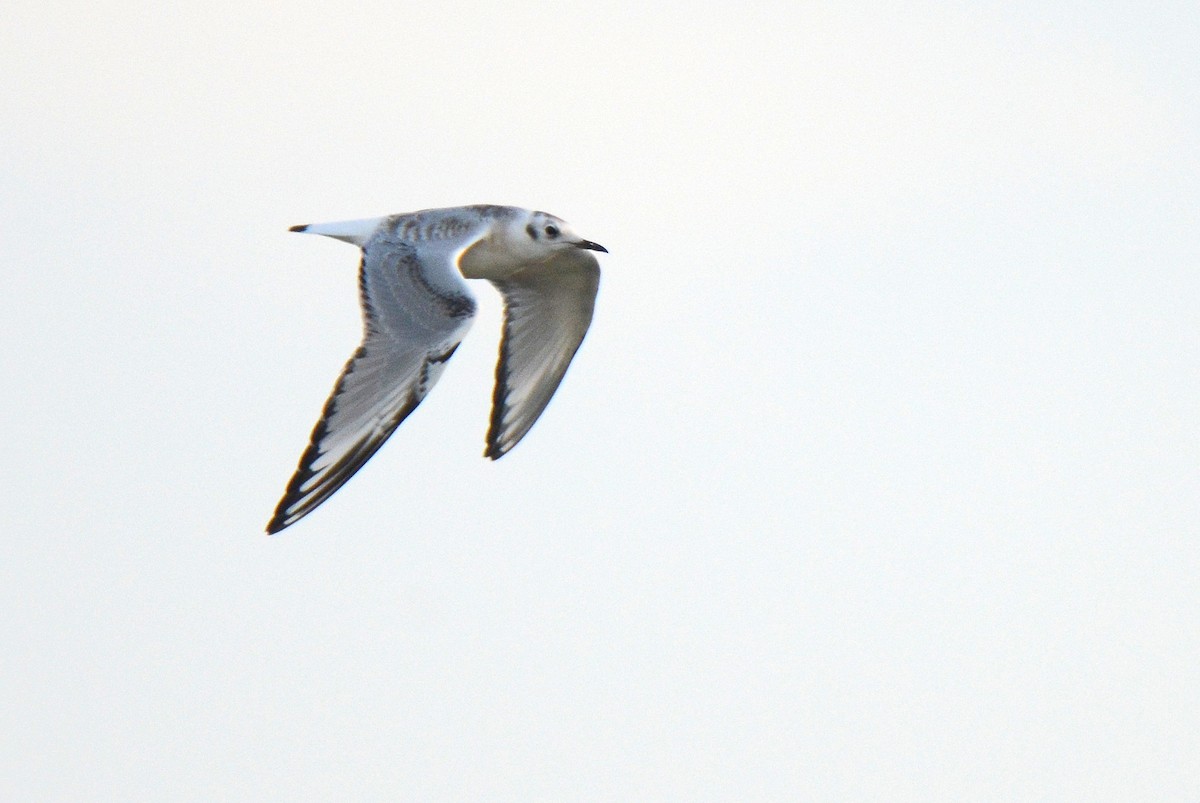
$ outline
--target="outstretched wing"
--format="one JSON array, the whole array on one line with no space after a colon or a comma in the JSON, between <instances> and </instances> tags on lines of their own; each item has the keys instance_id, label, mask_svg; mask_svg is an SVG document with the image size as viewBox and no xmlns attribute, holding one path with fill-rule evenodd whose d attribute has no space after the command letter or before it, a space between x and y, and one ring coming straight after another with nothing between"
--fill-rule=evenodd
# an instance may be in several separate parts
<instances>
[{"instance_id":1,"label":"outstretched wing","mask_svg":"<svg viewBox=\"0 0 1200 803\"><path fill-rule=\"evenodd\" d=\"M310 442L266 530L273 534L296 522L331 496L371 457L428 393L469 328L475 312L475 302L452 260L457 249L422 246L420 254L407 242L377 238L365 246L360 274L360 296L364 319L364 339L344 368L311 435Z\"/></svg>"},{"instance_id":2,"label":"outstretched wing","mask_svg":"<svg viewBox=\"0 0 1200 803\"><path fill-rule=\"evenodd\" d=\"M485 456L496 460L514 447L536 422L560 383L590 324L599 282L599 266L595 257L586 250L561 251L551 262L532 265L506 279L493 281L505 300L505 317Z\"/></svg>"}]
</instances>

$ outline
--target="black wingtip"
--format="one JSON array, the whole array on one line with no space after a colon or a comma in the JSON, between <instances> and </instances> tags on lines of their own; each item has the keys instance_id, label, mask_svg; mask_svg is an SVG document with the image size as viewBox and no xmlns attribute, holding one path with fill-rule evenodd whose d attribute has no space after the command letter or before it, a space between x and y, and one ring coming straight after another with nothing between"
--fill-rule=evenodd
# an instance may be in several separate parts
<instances>
[{"instance_id":1,"label":"black wingtip","mask_svg":"<svg viewBox=\"0 0 1200 803\"><path fill-rule=\"evenodd\" d=\"M305 232L310 224L303 224L290 227L289 230L291 232Z\"/></svg>"}]
</instances>

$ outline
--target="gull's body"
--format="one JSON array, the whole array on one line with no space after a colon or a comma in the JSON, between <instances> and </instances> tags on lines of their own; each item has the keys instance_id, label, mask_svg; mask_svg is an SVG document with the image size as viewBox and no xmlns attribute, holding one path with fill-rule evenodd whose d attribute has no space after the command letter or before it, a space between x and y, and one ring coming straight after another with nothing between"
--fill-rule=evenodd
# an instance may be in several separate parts
<instances>
[{"instance_id":1,"label":"gull's body","mask_svg":"<svg viewBox=\"0 0 1200 803\"><path fill-rule=\"evenodd\" d=\"M375 452L427 394L470 327L477 306L464 278L490 280L505 300L505 317L485 456L497 460L519 442L541 414L556 389L590 324L599 278L599 264L590 251L606 249L574 235L565 221L545 213L504 206L470 206L422 211L372 219L295 227L291 230L320 234L358 245L363 251L359 280L364 323L364 339L341 374L266 531L276 533L312 511L346 482Z\"/></svg>"}]
</instances>

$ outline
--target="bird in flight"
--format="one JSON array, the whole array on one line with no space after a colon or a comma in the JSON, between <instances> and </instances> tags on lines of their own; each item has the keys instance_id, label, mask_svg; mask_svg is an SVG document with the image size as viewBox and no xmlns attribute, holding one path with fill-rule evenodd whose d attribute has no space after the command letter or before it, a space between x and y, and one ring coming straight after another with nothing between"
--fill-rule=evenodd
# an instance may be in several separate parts
<instances>
[{"instance_id":1,"label":"bird in flight","mask_svg":"<svg viewBox=\"0 0 1200 803\"><path fill-rule=\"evenodd\" d=\"M575 234L567 222L547 213L506 206L480 205L418 211L379 218L292 227L291 231L321 234L359 246L363 251L358 283L364 328L363 339L336 382L284 494L266 529L275 534L313 511L357 472L426 396L469 329L477 308L466 279L487 279L501 291L505 311L485 455L495 461L512 449L533 426L559 385L590 324L599 282L599 263L591 252L608 250Z\"/></svg>"}]
</instances>

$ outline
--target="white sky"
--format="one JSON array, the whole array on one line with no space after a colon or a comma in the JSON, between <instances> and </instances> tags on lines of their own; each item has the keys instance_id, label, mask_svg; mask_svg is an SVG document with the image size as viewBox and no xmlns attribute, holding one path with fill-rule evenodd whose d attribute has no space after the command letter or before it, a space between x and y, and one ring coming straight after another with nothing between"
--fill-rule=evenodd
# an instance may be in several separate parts
<instances>
[{"instance_id":1,"label":"white sky","mask_svg":"<svg viewBox=\"0 0 1200 803\"><path fill-rule=\"evenodd\" d=\"M3 429L9 450L0 515L0 798L54 800L1196 799L1200 792L1200 312L1200 13L1194 3L1113 3L769 4L363 4L18 3L0 25L0 315ZM545 208L609 248L594 325L555 399L525 442L498 464L481 459L501 313L494 292L479 285L482 314L434 393L365 469L317 512L275 539L261 533L359 330L353 249L285 232L288 225L481 202Z\"/></svg>"}]
</instances>

